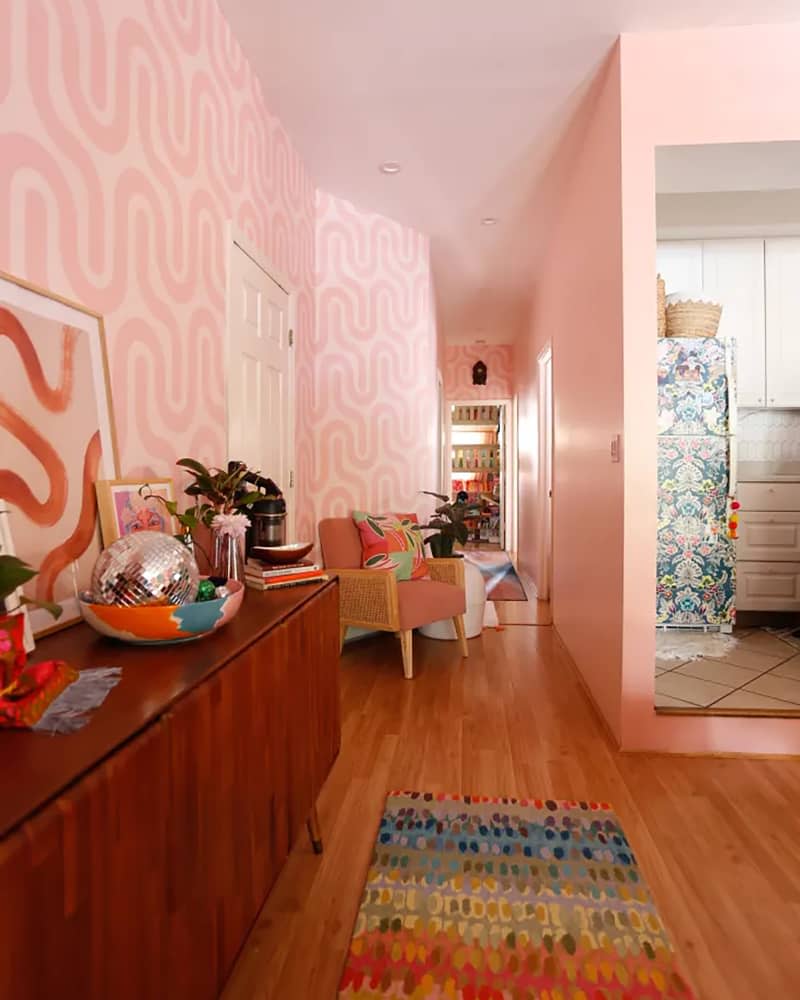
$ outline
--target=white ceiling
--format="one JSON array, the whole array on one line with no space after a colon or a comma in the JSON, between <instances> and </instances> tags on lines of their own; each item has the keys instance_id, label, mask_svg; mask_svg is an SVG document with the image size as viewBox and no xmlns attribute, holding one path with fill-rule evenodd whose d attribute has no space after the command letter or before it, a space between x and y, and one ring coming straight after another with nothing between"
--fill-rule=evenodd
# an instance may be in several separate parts
<instances>
[{"instance_id":1,"label":"white ceiling","mask_svg":"<svg viewBox=\"0 0 800 1000\"><path fill-rule=\"evenodd\" d=\"M736 143L661 147L656 150L656 191L661 194L774 191L800 189L800 142Z\"/></svg>"},{"instance_id":2,"label":"white ceiling","mask_svg":"<svg viewBox=\"0 0 800 1000\"><path fill-rule=\"evenodd\" d=\"M797 0L413 0L220 0L220 5L262 82L271 108L283 120L319 187L420 229L431 236L438 318L448 341L511 341L523 327L528 310L533 264L542 231L541 177L577 98L621 32L793 20L800 18ZM390 178L377 171L382 160L399 160L403 172ZM481 227L480 218L489 215L499 218L497 227Z\"/></svg>"}]
</instances>

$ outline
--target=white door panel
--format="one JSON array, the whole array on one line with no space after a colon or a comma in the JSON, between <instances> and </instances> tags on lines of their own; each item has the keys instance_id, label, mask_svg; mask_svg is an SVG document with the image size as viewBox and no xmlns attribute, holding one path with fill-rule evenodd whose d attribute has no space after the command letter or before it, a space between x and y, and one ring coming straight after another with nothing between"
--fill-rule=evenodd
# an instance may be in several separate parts
<instances>
[{"instance_id":1,"label":"white door panel","mask_svg":"<svg viewBox=\"0 0 800 1000\"><path fill-rule=\"evenodd\" d=\"M766 302L767 405L773 407L800 408L800 238L767 238L765 245Z\"/></svg>"},{"instance_id":2,"label":"white door panel","mask_svg":"<svg viewBox=\"0 0 800 1000\"><path fill-rule=\"evenodd\" d=\"M759 407L765 405L766 389L766 359L764 273L764 242L760 239L706 240L703 245L703 291L723 305L718 336L735 339L736 344L738 405L744 407Z\"/></svg>"},{"instance_id":3,"label":"white door panel","mask_svg":"<svg viewBox=\"0 0 800 1000\"><path fill-rule=\"evenodd\" d=\"M666 294L703 288L703 241L662 241L657 244L657 272L664 278Z\"/></svg>"},{"instance_id":4,"label":"white door panel","mask_svg":"<svg viewBox=\"0 0 800 1000\"><path fill-rule=\"evenodd\" d=\"M293 367L289 321L290 299L288 294L238 243L232 242L230 254L230 277L228 307L228 378L227 383L228 459L244 461L253 469L273 479L283 491L287 502L289 530L292 526L293 450Z\"/></svg>"}]
</instances>

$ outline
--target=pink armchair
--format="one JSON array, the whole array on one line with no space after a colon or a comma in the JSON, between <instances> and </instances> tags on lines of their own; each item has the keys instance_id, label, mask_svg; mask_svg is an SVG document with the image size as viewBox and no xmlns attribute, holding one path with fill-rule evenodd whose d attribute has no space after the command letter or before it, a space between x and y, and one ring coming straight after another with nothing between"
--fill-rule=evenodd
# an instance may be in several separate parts
<instances>
[{"instance_id":1,"label":"pink armchair","mask_svg":"<svg viewBox=\"0 0 800 1000\"><path fill-rule=\"evenodd\" d=\"M394 572L361 569L361 545L358 529L351 518L327 518L319 523L319 536L325 567L338 575L340 583L340 645L344 642L348 626L399 632L405 679L413 679L412 637L414 628L450 617L454 624L462 657L468 656L463 617L466 608L463 559L435 559L428 562L431 579L398 582Z\"/></svg>"}]
</instances>

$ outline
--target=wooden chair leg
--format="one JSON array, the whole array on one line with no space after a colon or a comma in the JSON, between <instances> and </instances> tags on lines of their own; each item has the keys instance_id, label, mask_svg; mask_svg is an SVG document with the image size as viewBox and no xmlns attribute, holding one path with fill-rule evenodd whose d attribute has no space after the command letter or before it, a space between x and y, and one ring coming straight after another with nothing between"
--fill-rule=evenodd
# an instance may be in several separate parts
<instances>
[{"instance_id":1,"label":"wooden chair leg","mask_svg":"<svg viewBox=\"0 0 800 1000\"><path fill-rule=\"evenodd\" d=\"M467 641L465 633L465 629L463 616L458 615L452 619L460 647L462 657L468 657L469 653Z\"/></svg>"},{"instance_id":2,"label":"wooden chair leg","mask_svg":"<svg viewBox=\"0 0 800 1000\"><path fill-rule=\"evenodd\" d=\"M342 651L348 629L348 625L340 624L340 654Z\"/></svg>"},{"instance_id":3,"label":"wooden chair leg","mask_svg":"<svg viewBox=\"0 0 800 1000\"><path fill-rule=\"evenodd\" d=\"M323 851L322 834L318 816L316 804L315 803L307 820L307 828L312 847L315 854L321 854Z\"/></svg>"},{"instance_id":4,"label":"wooden chair leg","mask_svg":"<svg viewBox=\"0 0 800 1000\"><path fill-rule=\"evenodd\" d=\"M407 629L400 632L402 655L404 674L406 679L413 679L413 653L412 648L413 630Z\"/></svg>"}]
</instances>

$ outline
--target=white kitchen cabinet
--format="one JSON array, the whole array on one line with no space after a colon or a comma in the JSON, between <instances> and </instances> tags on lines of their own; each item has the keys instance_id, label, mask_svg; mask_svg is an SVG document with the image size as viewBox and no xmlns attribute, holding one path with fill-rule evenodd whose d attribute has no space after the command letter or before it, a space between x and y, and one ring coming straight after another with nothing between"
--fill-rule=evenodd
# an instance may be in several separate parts
<instances>
[{"instance_id":1,"label":"white kitchen cabinet","mask_svg":"<svg viewBox=\"0 0 800 1000\"><path fill-rule=\"evenodd\" d=\"M657 243L657 271L664 280L667 294L682 291L689 291L702 288L704 279L703 266L703 240L692 241L666 241Z\"/></svg>"},{"instance_id":2,"label":"white kitchen cabinet","mask_svg":"<svg viewBox=\"0 0 800 1000\"><path fill-rule=\"evenodd\" d=\"M754 562L774 562L789 561L800 562L800 512L796 511L776 512L772 511L741 511L739 528L740 532L736 550L738 560L743 563Z\"/></svg>"},{"instance_id":3,"label":"white kitchen cabinet","mask_svg":"<svg viewBox=\"0 0 800 1000\"><path fill-rule=\"evenodd\" d=\"M738 484L737 496L741 504L740 519L740 536L736 549L736 608L742 611L800 611L800 482L771 481L743 481Z\"/></svg>"},{"instance_id":4,"label":"white kitchen cabinet","mask_svg":"<svg viewBox=\"0 0 800 1000\"><path fill-rule=\"evenodd\" d=\"M766 339L766 359L767 369L766 390L767 406L779 408L800 408L800 238L770 238L765 241Z\"/></svg>"},{"instance_id":5,"label":"white kitchen cabinet","mask_svg":"<svg viewBox=\"0 0 800 1000\"><path fill-rule=\"evenodd\" d=\"M697 289L720 301L723 307L719 336L735 338L737 345L737 399L740 406L753 408L800 409L800 237L777 237L764 239L727 239L662 241L657 244L657 269L664 279L667 293Z\"/></svg>"},{"instance_id":6,"label":"white kitchen cabinet","mask_svg":"<svg viewBox=\"0 0 800 1000\"><path fill-rule=\"evenodd\" d=\"M797 611L800 607L800 563L768 563L750 562L737 565L737 577L736 600L737 611Z\"/></svg>"},{"instance_id":7,"label":"white kitchen cabinet","mask_svg":"<svg viewBox=\"0 0 800 1000\"><path fill-rule=\"evenodd\" d=\"M766 405L766 369L764 243L762 239L722 239L703 242L703 292L723 306L718 336L735 339L737 363L737 403L743 407L758 407Z\"/></svg>"}]
</instances>

